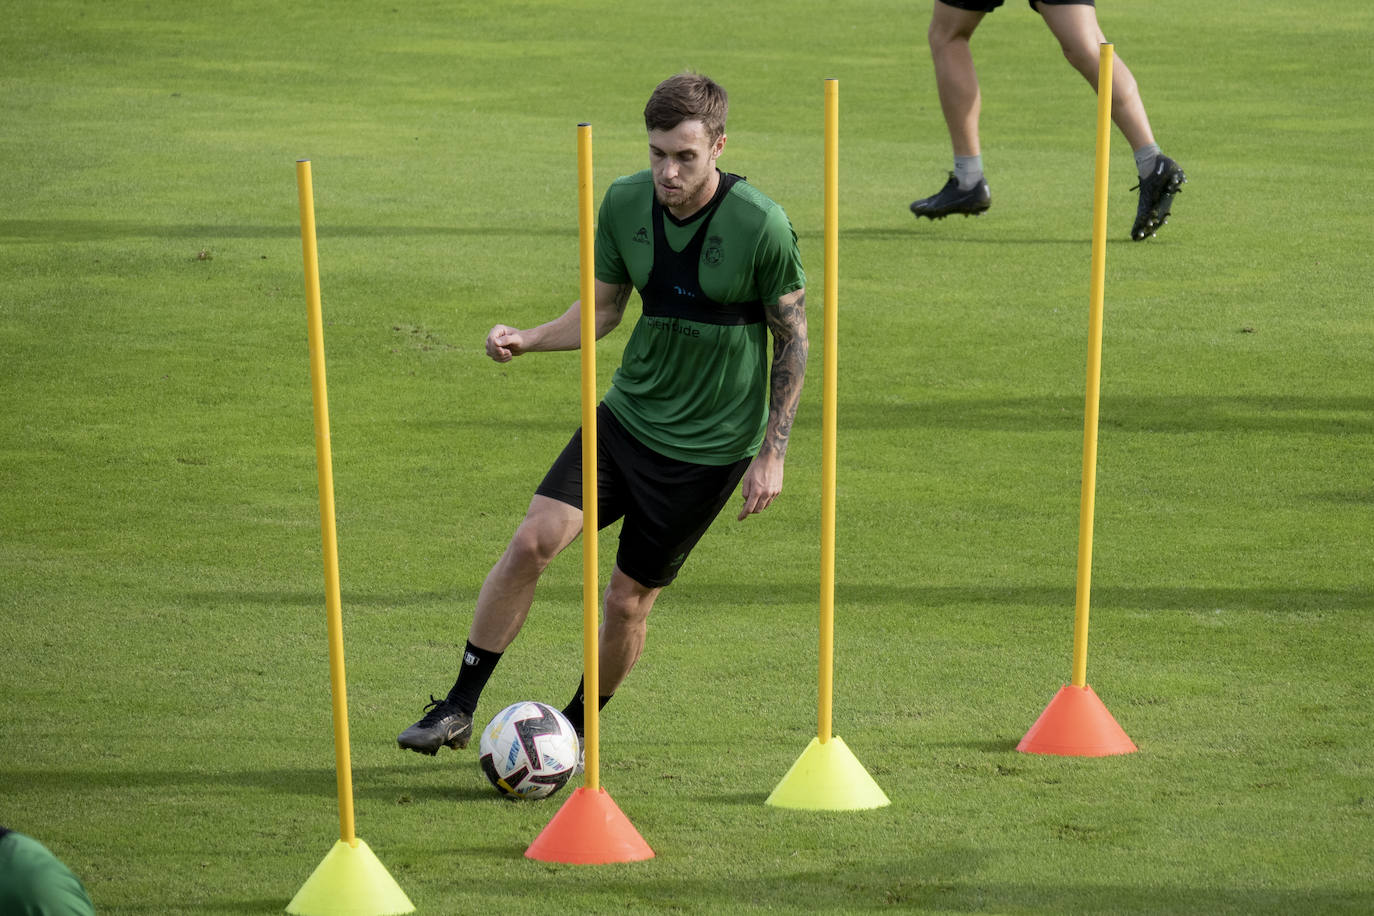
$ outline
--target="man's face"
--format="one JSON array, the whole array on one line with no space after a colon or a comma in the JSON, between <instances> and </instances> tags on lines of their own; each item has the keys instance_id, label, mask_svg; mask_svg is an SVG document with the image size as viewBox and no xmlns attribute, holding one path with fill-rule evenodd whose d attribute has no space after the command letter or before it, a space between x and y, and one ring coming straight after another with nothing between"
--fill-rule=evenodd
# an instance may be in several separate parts
<instances>
[{"instance_id":1,"label":"man's face","mask_svg":"<svg viewBox=\"0 0 1374 916\"><path fill-rule=\"evenodd\" d=\"M700 120L688 120L680 123L671 130L652 130L648 133L651 165L658 202L679 219L689 216L707 203L715 190L716 160L722 151L727 137L723 134L713 143Z\"/></svg>"}]
</instances>

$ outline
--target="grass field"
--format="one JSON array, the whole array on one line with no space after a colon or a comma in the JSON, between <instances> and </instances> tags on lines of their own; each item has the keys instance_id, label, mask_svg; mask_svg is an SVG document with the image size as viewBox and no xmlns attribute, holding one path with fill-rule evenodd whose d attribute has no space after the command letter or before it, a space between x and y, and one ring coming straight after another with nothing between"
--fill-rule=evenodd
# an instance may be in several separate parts
<instances>
[{"instance_id":1,"label":"grass field","mask_svg":"<svg viewBox=\"0 0 1374 916\"><path fill-rule=\"evenodd\" d=\"M1070 673L1087 319L1095 100L1026 5L1010 2L978 32L984 150L995 206L983 219L914 224L905 205L942 184L950 156L925 45L926 5L890 2L631 5L595 0L490 4L55 3L0 3L0 633L0 822L42 839L82 877L102 914L280 912L338 838L316 485L294 160L312 159L319 231L358 831L422 912L1367 913L1374 909L1374 766L1370 765L1374 426L1369 43L1374 13L1361 3L1101 3L1102 26L1141 84L1157 136L1191 178L1159 238L1133 245L1131 152L1114 133L1089 681L1141 750L1101 760L1019 755L1014 746ZM592 868L541 864L522 857L559 803L507 804L486 786L471 752L424 758L397 750L394 735L452 682L477 587L521 516L536 482L577 423L577 354L536 355L499 367L481 353L487 328L552 318L577 295L575 123L594 124L597 189L647 163L640 111L656 81L687 66L712 74L733 96L725 169L744 174L788 209L810 276L812 361L781 499L745 524L726 513L655 609L646 656L603 717L602 781L657 855L648 862ZM893 802L873 812L803 814L762 804L815 731L821 368L821 91L824 77L841 80L840 442L835 727ZM564 703L579 673L580 569L576 550L551 567L527 627L497 671L479 714L527 697ZM628 333L621 329L598 348L604 389Z\"/></svg>"}]
</instances>

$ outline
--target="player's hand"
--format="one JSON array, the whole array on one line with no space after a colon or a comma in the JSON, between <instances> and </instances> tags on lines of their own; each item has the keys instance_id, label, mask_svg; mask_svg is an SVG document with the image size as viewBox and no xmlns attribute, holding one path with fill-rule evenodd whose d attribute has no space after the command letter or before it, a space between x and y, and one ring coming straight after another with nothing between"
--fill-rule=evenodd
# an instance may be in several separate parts
<instances>
[{"instance_id":1,"label":"player's hand","mask_svg":"<svg viewBox=\"0 0 1374 916\"><path fill-rule=\"evenodd\" d=\"M758 514L768 507L777 495L781 492L783 481L783 459L765 450L759 454L751 463L743 478L742 489L743 505L737 519L741 521L753 514Z\"/></svg>"},{"instance_id":2,"label":"player's hand","mask_svg":"<svg viewBox=\"0 0 1374 916\"><path fill-rule=\"evenodd\" d=\"M498 363L508 362L514 357L522 354L524 341L521 333L518 329L504 325L498 324L491 329L486 337L485 346L487 355Z\"/></svg>"}]
</instances>

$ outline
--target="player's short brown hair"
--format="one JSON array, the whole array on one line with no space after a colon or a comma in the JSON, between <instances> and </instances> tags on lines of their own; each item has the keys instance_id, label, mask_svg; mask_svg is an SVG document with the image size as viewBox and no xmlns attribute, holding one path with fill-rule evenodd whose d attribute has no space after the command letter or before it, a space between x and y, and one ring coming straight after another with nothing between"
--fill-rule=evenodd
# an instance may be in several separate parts
<instances>
[{"instance_id":1,"label":"player's short brown hair","mask_svg":"<svg viewBox=\"0 0 1374 916\"><path fill-rule=\"evenodd\" d=\"M704 75L685 71L665 80L656 87L644 109L646 130L672 130L684 121L693 120L701 121L712 143L724 134L728 109L728 96L723 87Z\"/></svg>"}]
</instances>

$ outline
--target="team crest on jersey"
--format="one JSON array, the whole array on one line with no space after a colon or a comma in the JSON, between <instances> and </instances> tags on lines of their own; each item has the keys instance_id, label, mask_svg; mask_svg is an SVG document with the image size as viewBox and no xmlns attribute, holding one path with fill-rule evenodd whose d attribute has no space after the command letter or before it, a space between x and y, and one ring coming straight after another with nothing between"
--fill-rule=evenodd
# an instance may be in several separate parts
<instances>
[{"instance_id":1,"label":"team crest on jersey","mask_svg":"<svg viewBox=\"0 0 1374 916\"><path fill-rule=\"evenodd\" d=\"M708 266L715 267L721 264L725 257L723 249L723 239L719 236L713 235L708 237L703 253L702 258L703 262Z\"/></svg>"},{"instance_id":2,"label":"team crest on jersey","mask_svg":"<svg viewBox=\"0 0 1374 916\"><path fill-rule=\"evenodd\" d=\"M632 238L634 242L647 245L650 244L648 233L645 227L641 226Z\"/></svg>"}]
</instances>

